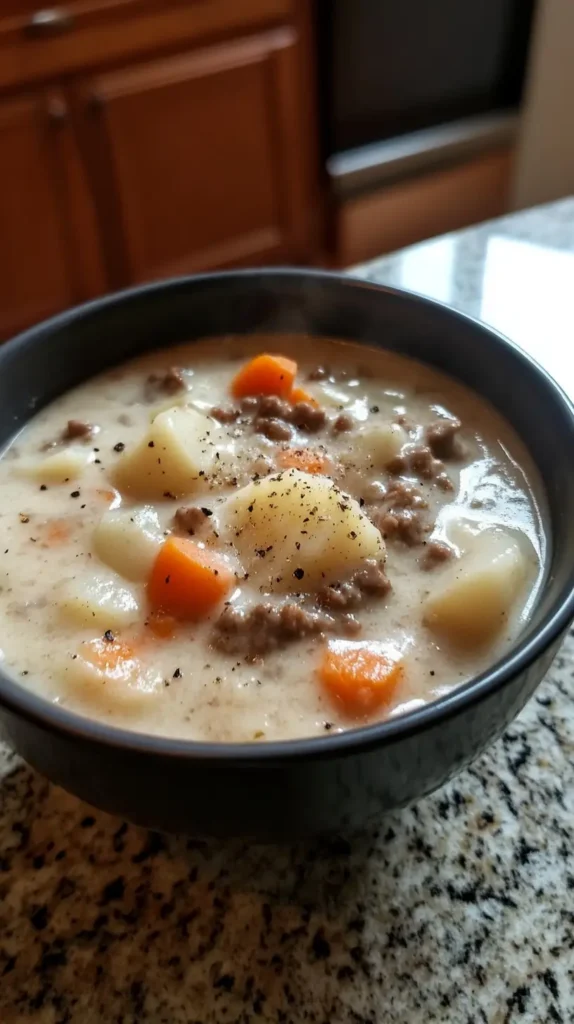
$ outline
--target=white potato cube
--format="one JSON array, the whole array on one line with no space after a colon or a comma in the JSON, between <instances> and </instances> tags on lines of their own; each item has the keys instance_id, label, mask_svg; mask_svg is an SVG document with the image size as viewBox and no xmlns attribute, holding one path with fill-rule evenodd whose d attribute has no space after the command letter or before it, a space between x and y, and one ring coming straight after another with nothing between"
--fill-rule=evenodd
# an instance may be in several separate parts
<instances>
[{"instance_id":1,"label":"white potato cube","mask_svg":"<svg viewBox=\"0 0 574 1024\"><path fill-rule=\"evenodd\" d=\"M228 536L233 540L245 569L271 590L297 591L311 591L326 583L338 581L359 568L365 559L385 559L385 547L380 533L361 510L358 502L343 493L328 478L292 470L248 484L226 502L222 516Z\"/></svg>"},{"instance_id":2,"label":"white potato cube","mask_svg":"<svg viewBox=\"0 0 574 1024\"><path fill-rule=\"evenodd\" d=\"M527 577L527 560L517 540L507 532L493 529L484 531L472 551L455 562L441 575L437 588L425 601L423 612L424 621L432 630L442 635L456 646L465 647L478 646L494 639L507 623Z\"/></svg>"},{"instance_id":3,"label":"white potato cube","mask_svg":"<svg viewBox=\"0 0 574 1024\"><path fill-rule=\"evenodd\" d=\"M116 640L95 639L81 644L77 652L63 664L61 673L63 682L73 690L75 695L89 704L100 706L102 710L125 712L142 710L162 689L162 678L159 673L142 665L128 645Z\"/></svg>"},{"instance_id":4,"label":"white potato cube","mask_svg":"<svg viewBox=\"0 0 574 1024\"><path fill-rule=\"evenodd\" d=\"M45 484L61 484L79 478L93 457L91 450L83 446L71 446L56 451L42 459L27 466L24 470L25 474Z\"/></svg>"},{"instance_id":5,"label":"white potato cube","mask_svg":"<svg viewBox=\"0 0 574 1024\"><path fill-rule=\"evenodd\" d=\"M366 423L353 438L353 446L348 456L356 461L359 452L365 456L372 467L383 468L399 454L404 444L409 440L405 431L399 424L386 422L379 422L375 420Z\"/></svg>"},{"instance_id":6,"label":"white potato cube","mask_svg":"<svg viewBox=\"0 0 574 1024\"><path fill-rule=\"evenodd\" d=\"M113 480L118 488L144 500L160 498L165 495L182 496L189 494L197 487L201 471L207 473L212 466L217 448L218 426L214 421L193 408L173 406L156 417L145 436L134 449L126 451L117 465Z\"/></svg>"},{"instance_id":7,"label":"white potato cube","mask_svg":"<svg viewBox=\"0 0 574 1024\"><path fill-rule=\"evenodd\" d=\"M144 580L148 577L159 548L163 540L163 533L157 513L151 505L137 508L115 509L106 512L96 527L94 533L94 547L99 558L126 579L136 581Z\"/></svg>"},{"instance_id":8,"label":"white potato cube","mask_svg":"<svg viewBox=\"0 0 574 1024\"><path fill-rule=\"evenodd\" d=\"M80 576L63 581L55 590L54 597L61 614L77 626L92 626L103 631L123 628L137 621L139 609L139 603L133 591L129 588L114 574L104 576L88 574L84 577Z\"/></svg>"}]
</instances>

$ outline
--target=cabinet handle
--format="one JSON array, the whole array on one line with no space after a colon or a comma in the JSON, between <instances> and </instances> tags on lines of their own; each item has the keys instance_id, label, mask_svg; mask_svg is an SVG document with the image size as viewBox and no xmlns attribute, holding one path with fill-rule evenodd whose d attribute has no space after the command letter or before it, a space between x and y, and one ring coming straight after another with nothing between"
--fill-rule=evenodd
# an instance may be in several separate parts
<instances>
[{"instance_id":1,"label":"cabinet handle","mask_svg":"<svg viewBox=\"0 0 574 1024\"><path fill-rule=\"evenodd\" d=\"M48 36L61 33L70 30L73 26L74 19L70 12L63 8L46 8L34 12L25 26L24 31L26 35L33 38Z\"/></svg>"},{"instance_id":2,"label":"cabinet handle","mask_svg":"<svg viewBox=\"0 0 574 1024\"><path fill-rule=\"evenodd\" d=\"M57 127L65 123L68 117L68 108L64 99L56 94L48 97L46 104L46 111L49 122L54 126Z\"/></svg>"}]
</instances>

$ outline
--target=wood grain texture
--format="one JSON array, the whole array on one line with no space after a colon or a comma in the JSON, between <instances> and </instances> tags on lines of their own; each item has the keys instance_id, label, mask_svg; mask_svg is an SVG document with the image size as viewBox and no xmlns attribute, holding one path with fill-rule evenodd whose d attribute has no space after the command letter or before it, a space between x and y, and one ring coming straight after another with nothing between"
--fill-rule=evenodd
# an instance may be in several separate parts
<instances>
[{"instance_id":1,"label":"wood grain texture","mask_svg":"<svg viewBox=\"0 0 574 1024\"><path fill-rule=\"evenodd\" d=\"M81 141L98 211L112 286L213 267L282 259L305 260L310 244L307 216L310 190L297 82L298 38L293 28L285 28L96 76L82 84L75 101Z\"/></svg>"},{"instance_id":2,"label":"wood grain texture","mask_svg":"<svg viewBox=\"0 0 574 1024\"><path fill-rule=\"evenodd\" d=\"M292 14L293 0L76 0L60 5L70 11L73 21L68 31L31 37L26 30L32 9L28 5L29 0L11 0L7 13L0 9L0 88L77 73L99 65L110 65L174 47L184 48L211 39L227 37L287 19ZM33 9L40 9L43 4L37 2Z\"/></svg>"},{"instance_id":3,"label":"wood grain texture","mask_svg":"<svg viewBox=\"0 0 574 1024\"><path fill-rule=\"evenodd\" d=\"M0 337L5 338L25 327L70 305L88 298L102 289L103 279L91 221L91 210L68 121L65 96L61 90L49 90L0 103L0 223L2 227L2 246L0 250Z\"/></svg>"}]
</instances>

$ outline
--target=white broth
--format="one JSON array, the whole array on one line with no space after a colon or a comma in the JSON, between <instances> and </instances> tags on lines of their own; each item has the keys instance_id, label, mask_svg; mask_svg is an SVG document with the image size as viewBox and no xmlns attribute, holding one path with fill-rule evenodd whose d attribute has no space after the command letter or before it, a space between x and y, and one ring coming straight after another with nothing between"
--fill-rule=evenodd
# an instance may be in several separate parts
<instances>
[{"instance_id":1,"label":"white broth","mask_svg":"<svg viewBox=\"0 0 574 1024\"><path fill-rule=\"evenodd\" d=\"M277 335L204 340L139 358L71 390L33 418L0 458L1 512L0 646L5 667L46 699L107 722L140 731L197 740L246 742L329 734L403 712L437 698L498 661L524 627L540 587L545 549L541 488L527 451L504 419L476 394L423 364L382 351L336 341ZM261 353L280 354L287 362L272 357L252 362Z\"/></svg>"}]
</instances>

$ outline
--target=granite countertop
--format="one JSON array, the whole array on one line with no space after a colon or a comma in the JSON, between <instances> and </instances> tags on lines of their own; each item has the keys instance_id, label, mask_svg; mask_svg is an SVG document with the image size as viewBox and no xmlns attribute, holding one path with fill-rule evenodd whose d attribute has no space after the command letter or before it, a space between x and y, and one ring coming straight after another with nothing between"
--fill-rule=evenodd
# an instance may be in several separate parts
<instances>
[{"instance_id":1,"label":"granite countertop","mask_svg":"<svg viewBox=\"0 0 574 1024\"><path fill-rule=\"evenodd\" d=\"M574 1021L574 639L572 635L534 698L497 745L453 782L412 808L391 815L363 835L278 848L167 838L130 826L94 810L46 782L4 748L0 768L0 1017L1 1024L202 1024L256 1021L329 1024L507 1024ZM544 358L568 389L569 353L574 327L574 262L574 201L567 201L426 243L360 269L364 276L430 293L495 324Z\"/></svg>"}]
</instances>

